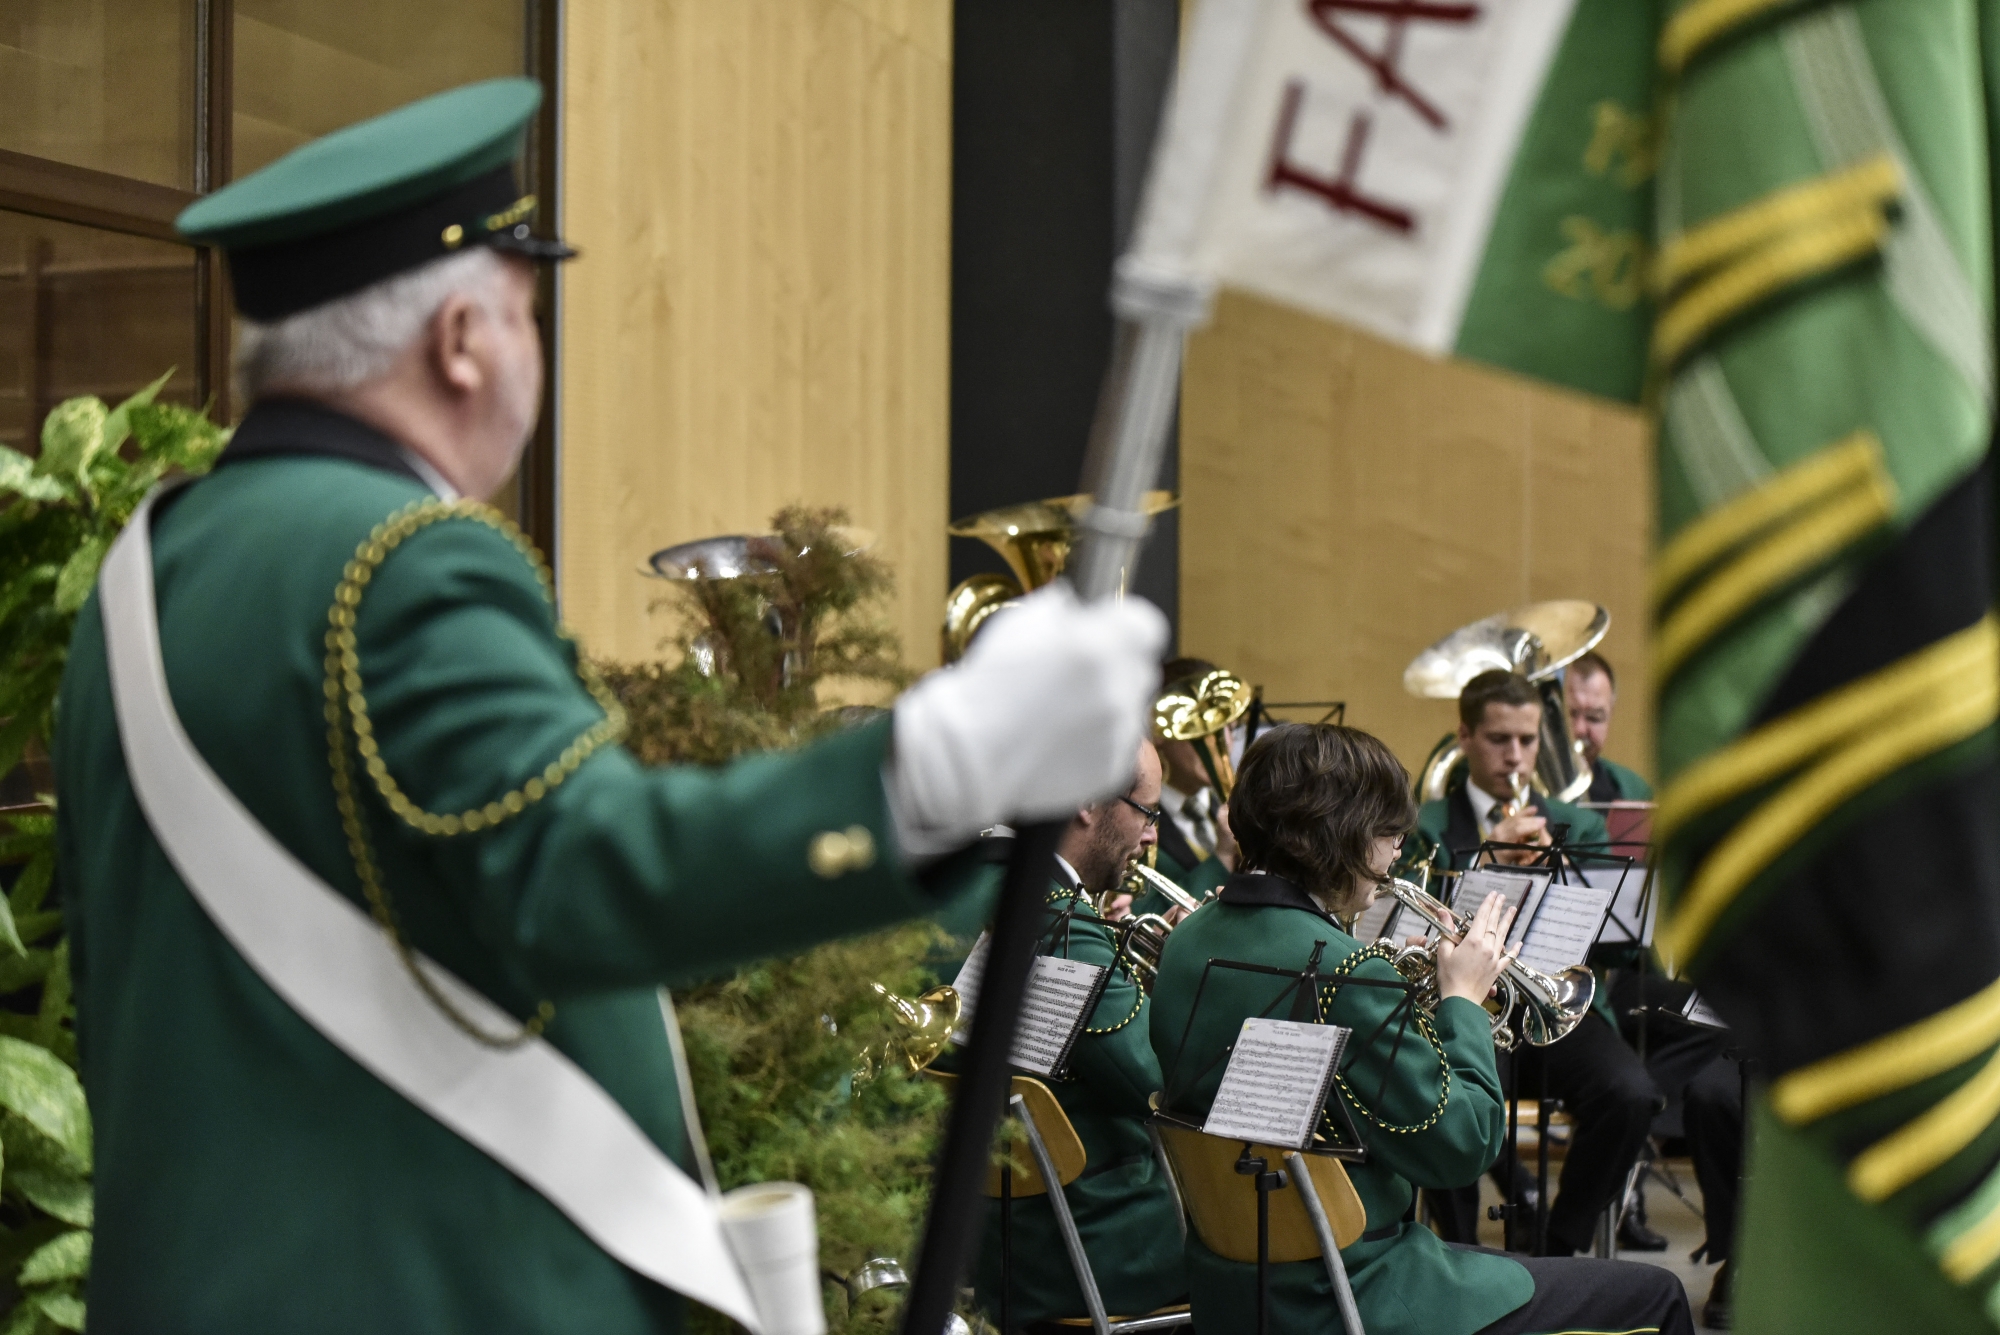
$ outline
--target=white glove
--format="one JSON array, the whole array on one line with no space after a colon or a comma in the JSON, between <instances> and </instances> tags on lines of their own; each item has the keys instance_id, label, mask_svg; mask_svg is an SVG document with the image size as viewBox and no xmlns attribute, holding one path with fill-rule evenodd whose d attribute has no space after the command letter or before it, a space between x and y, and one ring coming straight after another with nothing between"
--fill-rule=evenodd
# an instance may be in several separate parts
<instances>
[{"instance_id":1,"label":"white glove","mask_svg":"<svg viewBox=\"0 0 2000 1335\"><path fill-rule=\"evenodd\" d=\"M894 752L882 771L890 810L905 858L930 857L961 846L995 823L1068 817L1130 783L1152 696L1159 686L1158 660L1167 638L1166 620L1152 604L1133 598L1082 605L1065 583L1042 588L996 615L981 631L960 663L924 677L897 702L894 713Z\"/></svg>"}]
</instances>

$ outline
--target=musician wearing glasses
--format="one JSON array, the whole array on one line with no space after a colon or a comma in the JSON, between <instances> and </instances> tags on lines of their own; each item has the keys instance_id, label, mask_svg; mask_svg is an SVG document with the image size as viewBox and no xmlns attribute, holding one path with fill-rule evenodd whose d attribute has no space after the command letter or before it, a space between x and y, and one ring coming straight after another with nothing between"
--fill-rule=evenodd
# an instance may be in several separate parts
<instances>
[{"instance_id":1,"label":"musician wearing glasses","mask_svg":"<svg viewBox=\"0 0 2000 1335\"><path fill-rule=\"evenodd\" d=\"M1692 1333L1685 1295L1673 1274L1655 1267L1590 1259L1522 1259L1474 1247L1447 1244L1411 1217L1415 1190L1473 1183L1501 1151L1506 1118L1488 1016L1481 1004L1506 966L1503 944L1510 919L1496 894L1480 905L1461 944L1436 947L1437 998L1430 1014L1415 1009L1385 947L1364 947L1339 926L1374 900L1416 818L1407 773L1383 744L1364 732L1335 725L1284 724L1258 739L1245 758L1231 803L1231 823L1243 851L1239 867L1215 900L1178 927L1168 941L1154 992L1152 1040L1167 1080L1162 1103L1171 1114L1198 1122L1206 1116L1243 1020L1271 1012L1277 985L1268 975L1206 967L1214 959L1303 971L1318 954L1320 1018L1352 1030L1323 1127L1357 1126L1369 1157L1348 1170L1367 1213L1365 1232L1341 1252L1368 1335L1494 1335L1575 1330ZM1221 1259L1191 1234L1185 1246L1194 1324L1204 1335L1246 1335L1255 1329L1257 1266ZM1342 1330L1326 1268L1316 1259L1272 1265L1270 1329L1294 1335Z\"/></svg>"},{"instance_id":2,"label":"musician wearing glasses","mask_svg":"<svg viewBox=\"0 0 2000 1335\"><path fill-rule=\"evenodd\" d=\"M1600 816L1526 789L1538 755L1542 705L1535 687L1519 674L1498 670L1474 676L1461 693L1459 739L1467 761L1463 777L1454 776L1444 798L1424 804L1405 860L1410 866L1434 859L1438 868L1468 867L1483 840L1524 844L1531 848L1498 853L1498 861L1524 863L1538 859L1560 825L1569 844L1602 845L1608 838ZM1541 1087L1564 1104L1573 1120L1572 1140L1561 1172L1559 1193L1549 1211L1544 1253L1559 1257L1588 1249L1606 1206L1620 1193L1663 1099L1644 1065L1601 1009L1592 1011L1570 1034L1548 1047L1520 1052L1523 1095ZM1454 1192L1434 1192L1431 1199L1444 1237L1459 1242L1474 1242L1480 1210L1476 1183ZM1629 1218L1621 1228L1620 1245L1637 1250L1661 1250L1666 1242ZM1517 1172L1513 1195L1524 1200L1533 1189L1524 1170ZM1518 810L1508 810L1505 795L1518 790L1527 793Z\"/></svg>"},{"instance_id":3,"label":"musician wearing glasses","mask_svg":"<svg viewBox=\"0 0 2000 1335\"><path fill-rule=\"evenodd\" d=\"M1170 1185L1158 1168L1146 1126L1152 1096L1160 1087L1159 1066L1149 1041L1148 1000L1118 948L1112 926L1093 909L1097 897L1118 887L1124 867L1158 838L1161 763L1149 743L1139 745L1136 778L1125 792L1077 812L1062 839L1040 952L1110 968L1109 982L1071 1055L1065 1077L1047 1081L1083 1143L1087 1161L1081 1177L1063 1189L1108 1312L1139 1315L1184 1300L1178 1209ZM1044 1196L1013 1202L1006 1304L1008 1324L1015 1326L1088 1315L1052 1210ZM977 1299L990 1314L999 1315L1003 1277L1000 1205L990 1205L975 1281Z\"/></svg>"}]
</instances>

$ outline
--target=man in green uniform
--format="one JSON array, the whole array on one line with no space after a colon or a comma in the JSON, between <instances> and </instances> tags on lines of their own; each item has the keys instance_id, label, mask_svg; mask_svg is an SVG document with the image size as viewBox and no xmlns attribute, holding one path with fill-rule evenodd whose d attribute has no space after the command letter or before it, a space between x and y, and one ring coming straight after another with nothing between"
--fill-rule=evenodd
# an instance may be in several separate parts
<instances>
[{"instance_id":1,"label":"man in green uniform","mask_svg":"<svg viewBox=\"0 0 2000 1335\"><path fill-rule=\"evenodd\" d=\"M997 821L1054 817L1127 784L1165 630L1151 608L1030 598L955 668L923 679L886 718L789 755L753 757L717 770L645 770L618 743L623 717L554 620L546 569L516 529L479 503L511 473L538 411L541 357L532 308L535 263L570 253L533 233L510 166L541 93L531 82L502 79L446 93L315 142L187 210L183 233L226 250L241 316L238 372L252 406L213 474L140 512L78 623L57 717L60 888L73 939L83 1073L95 1120L97 1210L90 1318L94 1332L578 1330L607 1335L680 1329L684 1302L650 1274L672 1269L679 1220L624 1206L622 1164L561 1133L574 1106L599 1107L671 1184L699 1167L661 986L939 908L954 852ZM385 965L373 974L325 976L280 909L317 889ZM340 1029L324 997L374 999L400 988L433 1046L391 1086L401 1033ZM505 1126L515 1109L480 1096L484 1075L518 1084L559 1113L528 1128L547 1173L453 1128ZM163 820L162 755L211 778L227 817L209 830ZM151 684L185 736L152 752L124 724ZM245 887L203 860L215 852L260 856L284 876ZM658 1244L628 1265L606 1250L620 1227ZM157 605L157 644L147 656L124 613ZM216 915L233 894L253 911L225 934ZM295 976L271 969L274 939L305 961ZM577 1202L606 1191L615 1209L589 1216Z\"/></svg>"},{"instance_id":2,"label":"man in green uniform","mask_svg":"<svg viewBox=\"0 0 2000 1335\"><path fill-rule=\"evenodd\" d=\"M1652 801L1653 787L1634 771L1602 755L1616 703L1617 687L1610 663L1594 651L1584 653L1566 667L1564 674L1565 704L1575 738L1583 744L1584 755L1592 769L1592 780L1587 796L1592 803L1619 801Z\"/></svg>"},{"instance_id":3,"label":"man in green uniform","mask_svg":"<svg viewBox=\"0 0 2000 1335\"><path fill-rule=\"evenodd\" d=\"M1518 674L1496 669L1474 677L1460 692L1458 741L1467 759L1463 778L1455 777L1444 798L1425 803L1404 860L1413 865L1431 861L1441 869L1469 867L1483 841L1548 846L1559 829L1569 844L1601 846L1608 837L1598 814L1529 791L1524 809L1508 814L1501 803L1534 772L1540 737L1542 701L1534 686ZM1622 1193L1628 1172L1643 1145L1653 1114L1665 1104L1642 1062L1599 1007L1565 1037L1545 1048L1524 1048L1516 1053L1524 1092L1541 1086L1565 1104L1575 1125L1557 1196L1548 1214L1546 1253L1561 1256L1588 1249L1605 1207ZM1476 1242L1479 1206L1476 1186L1435 1194L1441 1230L1448 1240ZM1539 855L1527 849L1496 853L1501 862L1527 862ZM1627 1229L1621 1243L1651 1249L1652 1238ZM1526 1192L1525 1174L1517 1173L1516 1194Z\"/></svg>"},{"instance_id":4,"label":"man in green uniform","mask_svg":"<svg viewBox=\"0 0 2000 1335\"><path fill-rule=\"evenodd\" d=\"M1269 974L1219 967L1219 961L1318 974L1317 1018L1352 1031L1319 1131L1341 1142L1351 1121L1368 1154L1348 1171L1366 1212L1365 1232L1341 1253L1367 1335L1520 1335L1529 1331L1692 1333L1679 1279L1655 1267L1574 1258L1522 1260L1445 1242L1412 1217L1415 1191L1472 1184L1501 1150L1507 1121L1484 1000L1502 969L1507 920L1497 894L1478 907L1462 944L1437 947L1437 997L1429 1015L1415 1009L1385 946L1362 947L1338 923L1369 904L1412 823L1408 775L1379 739L1340 726L1285 724L1260 737L1247 754L1231 806L1243 867L1169 938L1154 991L1151 1037L1165 1076L1164 1108L1199 1125L1210 1109L1245 1019L1289 1017L1297 993ZM1186 1249L1194 1322L1201 1335L1249 1335L1256 1330L1257 1265L1219 1257L1191 1232ZM1318 1258L1270 1266L1269 1329L1293 1335L1335 1335L1342 1327L1326 1268Z\"/></svg>"},{"instance_id":5,"label":"man in green uniform","mask_svg":"<svg viewBox=\"0 0 2000 1335\"><path fill-rule=\"evenodd\" d=\"M1161 1076L1149 1039L1148 1001L1118 946L1113 929L1091 909L1093 896L1113 887L1129 859L1153 844L1159 819L1160 764L1151 746L1140 746L1137 779L1125 793L1080 811L1064 834L1040 952L1107 968L1110 978L1061 1075L1048 1082L1085 1147L1085 1167L1080 1177L1063 1190L1108 1313L1137 1316L1184 1299L1178 1206L1152 1152L1146 1122ZM1008 1328L1088 1314L1085 1302L1047 1197L1033 1197L1011 1203L1008 1243L1002 1246L1002 1206L990 1206L975 1284L981 1304L997 1320L1004 1306Z\"/></svg>"}]
</instances>

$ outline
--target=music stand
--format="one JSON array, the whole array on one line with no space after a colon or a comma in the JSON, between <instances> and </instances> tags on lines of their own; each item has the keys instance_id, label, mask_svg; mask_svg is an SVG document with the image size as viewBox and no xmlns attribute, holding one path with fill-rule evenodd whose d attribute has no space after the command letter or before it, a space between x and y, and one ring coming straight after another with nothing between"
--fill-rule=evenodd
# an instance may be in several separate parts
<instances>
[{"instance_id":1,"label":"music stand","mask_svg":"<svg viewBox=\"0 0 2000 1335\"><path fill-rule=\"evenodd\" d=\"M1555 884L1589 883L1585 874L1585 859L1620 867L1619 884L1613 888L1613 904L1636 860L1629 854L1614 852L1615 842L1571 843L1567 838L1568 824L1552 824L1549 844L1528 844L1484 839L1475 850L1453 850L1454 862L1470 856L1471 869L1509 865L1525 870L1548 870ZM1507 1065L1507 1131L1501 1164L1504 1183L1503 1204L1489 1208L1488 1218L1502 1221L1505 1248L1513 1250L1518 1205L1515 1182L1518 1160L1520 1065L1510 1050ZM1549 1208L1549 1136L1553 1100L1547 1095L1545 1078L1538 1088L1538 1127L1535 1181L1536 1199L1531 1238L1534 1255L1545 1255ZM1528 852L1534 856L1525 864L1502 864L1495 855L1504 851ZM1651 885L1643 886L1639 918L1645 922Z\"/></svg>"}]
</instances>

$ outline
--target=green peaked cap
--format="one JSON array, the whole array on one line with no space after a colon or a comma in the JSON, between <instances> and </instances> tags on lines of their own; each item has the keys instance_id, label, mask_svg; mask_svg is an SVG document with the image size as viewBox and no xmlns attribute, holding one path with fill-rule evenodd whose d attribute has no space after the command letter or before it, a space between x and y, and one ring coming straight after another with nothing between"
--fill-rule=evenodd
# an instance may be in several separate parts
<instances>
[{"instance_id":1,"label":"green peaked cap","mask_svg":"<svg viewBox=\"0 0 2000 1335\"><path fill-rule=\"evenodd\" d=\"M442 92L315 140L189 206L177 219L178 230L190 241L218 246L227 253L239 308L249 318L267 321L305 310L471 245L483 244L541 259L563 259L575 253L558 241L533 236L526 221L535 201L518 193L512 171L526 127L543 100L540 86L527 78L501 78Z\"/></svg>"}]
</instances>

